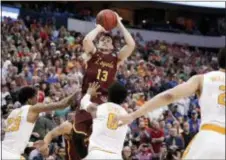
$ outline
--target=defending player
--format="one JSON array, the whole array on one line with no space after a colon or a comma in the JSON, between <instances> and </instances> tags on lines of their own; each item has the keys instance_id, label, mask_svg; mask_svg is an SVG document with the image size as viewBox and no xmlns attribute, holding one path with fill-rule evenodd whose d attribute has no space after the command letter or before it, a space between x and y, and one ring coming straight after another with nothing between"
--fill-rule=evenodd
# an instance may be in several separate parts
<instances>
[{"instance_id":1,"label":"defending player","mask_svg":"<svg viewBox=\"0 0 226 160\"><path fill-rule=\"evenodd\" d=\"M118 128L116 123L112 123L114 116L120 114L127 114L124 108L118 105L123 102L126 97L127 93L125 88L118 83L114 83L108 90L108 102L101 105L97 106L90 101L90 98L97 95L97 91L100 86L96 83L92 83L89 88L86 95L83 98L81 102L82 109L86 110L91 113L94 118L93 132L90 138L89 153L88 157L85 159L121 159L121 153L123 146L124 140L127 132L127 128L126 126ZM74 150L75 145L80 146L80 150L84 150L82 154L86 154L87 150L85 148L87 144L82 141L82 142L78 144L78 140L73 138L75 138L76 134L74 131L73 126L71 122L67 121L62 124L58 127L49 132L44 138L44 145L41 145L39 149L42 153L46 154L46 151L48 151L48 146L51 141L56 137L62 135L63 135L71 139L66 143L66 149L67 154L66 156L66 160L73 160L77 159L76 149ZM36 143L43 144L41 141Z\"/></svg>"},{"instance_id":2,"label":"defending player","mask_svg":"<svg viewBox=\"0 0 226 160\"><path fill-rule=\"evenodd\" d=\"M85 94L88 88L89 83L98 82L100 85L98 92L102 93L98 96L92 98L92 102L99 104L103 103L106 98L107 100L107 90L110 85L114 82L115 77L119 63L123 61L128 58L131 54L135 47L135 43L132 37L121 22L121 18L116 13L117 17L118 27L123 33L126 44L118 53L114 47L112 37L109 35L102 32L106 32L105 31L102 26L98 25L97 24L96 28L86 35L83 41L83 45L85 52L84 56L87 61L86 69L83 81L82 92L83 96ZM79 110L76 112L74 128L77 133L77 139L83 139L89 137L92 131L92 118L90 114L84 110ZM102 34L101 35L97 42L96 47L93 41L95 40L98 34ZM78 154L81 153L79 146L76 146ZM85 157L80 155L82 159Z\"/></svg>"},{"instance_id":3,"label":"defending player","mask_svg":"<svg viewBox=\"0 0 226 160\"><path fill-rule=\"evenodd\" d=\"M22 105L22 107L16 109L11 112L7 119L6 123L7 126L5 132L6 132L4 140L2 142L2 157L4 160L11 159L20 159L21 155L28 144L28 143L36 121L39 117L39 113L44 112L50 111L58 109L62 109L69 106L73 101L75 99L75 95L77 91L70 96L66 98L65 98L59 102L46 104L38 103L37 102L37 94L36 90L30 87L25 87L20 90L18 97L19 101Z\"/></svg>"},{"instance_id":4,"label":"defending player","mask_svg":"<svg viewBox=\"0 0 226 160\"><path fill-rule=\"evenodd\" d=\"M90 101L91 97L88 92L84 97L81 102L82 108L90 112L94 119L93 122L93 131L90 137L89 142L89 151L88 156L84 159L122 159L121 154L123 148L123 144L125 139L128 128L127 126L118 127L117 123L113 122L115 115L124 115L128 114L125 109L119 105L126 99L127 95L126 88L117 82L115 82L109 87L108 102L102 104L94 108L92 102Z\"/></svg>"},{"instance_id":5,"label":"defending player","mask_svg":"<svg viewBox=\"0 0 226 160\"><path fill-rule=\"evenodd\" d=\"M152 111L162 106L165 106L178 100L184 97L190 96L194 94L198 94L199 98L199 102L201 107L201 126L199 132L188 146L185 151L182 159L225 159L225 95L225 80L226 58L226 47L219 52L218 57L218 61L220 69L218 71L214 71L201 75L197 75L192 77L185 83L181 84L174 88L159 94L153 98L143 105L140 109L135 112L125 116L120 116L116 118L121 125L126 124L131 122L135 119Z\"/></svg>"}]
</instances>

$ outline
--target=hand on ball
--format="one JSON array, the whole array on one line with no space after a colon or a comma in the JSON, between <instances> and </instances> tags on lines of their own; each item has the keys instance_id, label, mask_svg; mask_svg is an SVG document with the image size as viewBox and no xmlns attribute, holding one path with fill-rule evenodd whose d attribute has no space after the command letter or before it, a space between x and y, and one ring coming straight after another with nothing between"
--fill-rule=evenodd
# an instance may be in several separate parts
<instances>
[{"instance_id":1,"label":"hand on ball","mask_svg":"<svg viewBox=\"0 0 226 160\"><path fill-rule=\"evenodd\" d=\"M117 12L113 12L116 14L118 24L118 26L121 21L122 19L123 18L119 16Z\"/></svg>"},{"instance_id":2,"label":"hand on ball","mask_svg":"<svg viewBox=\"0 0 226 160\"><path fill-rule=\"evenodd\" d=\"M96 24L96 28L99 28L100 32L102 32L106 33L107 32L104 27L99 24Z\"/></svg>"}]
</instances>

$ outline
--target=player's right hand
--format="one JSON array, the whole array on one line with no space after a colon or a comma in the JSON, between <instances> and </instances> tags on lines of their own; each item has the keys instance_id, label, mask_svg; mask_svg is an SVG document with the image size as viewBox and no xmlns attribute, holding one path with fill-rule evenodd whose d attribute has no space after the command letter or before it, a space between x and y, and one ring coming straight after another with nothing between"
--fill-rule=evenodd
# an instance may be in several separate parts
<instances>
[{"instance_id":1,"label":"player's right hand","mask_svg":"<svg viewBox=\"0 0 226 160\"><path fill-rule=\"evenodd\" d=\"M104 27L99 24L96 24L96 29L97 27L99 31L102 32L107 33L107 32Z\"/></svg>"},{"instance_id":2,"label":"player's right hand","mask_svg":"<svg viewBox=\"0 0 226 160\"><path fill-rule=\"evenodd\" d=\"M117 12L113 12L116 14L117 20L117 26L120 27L118 26L123 23L120 22L122 21L122 17L119 16Z\"/></svg>"},{"instance_id":3,"label":"player's right hand","mask_svg":"<svg viewBox=\"0 0 226 160\"><path fill-rule=\"evenodd\" d=\"M33 143L35 144L33 145L37 150L38 148L38 150L44 157L48 157L49 155L49 149L48 144L46 144L43 140L39 140Z\"/></svg>"},{"instance_id":4,"label":"player's right hand","mask_svg":"<svg viewBox=\"0 0 226 160\"><path fill-rule=\"evenodd\" d=\"M92 95L90 96L95 97L99 95L101 93L96 91L100 88L100 87L99 83L95 82L92 83L91 84L90 82L89 87L87 91L87 94Z\"/></svg>"}]
</instances>

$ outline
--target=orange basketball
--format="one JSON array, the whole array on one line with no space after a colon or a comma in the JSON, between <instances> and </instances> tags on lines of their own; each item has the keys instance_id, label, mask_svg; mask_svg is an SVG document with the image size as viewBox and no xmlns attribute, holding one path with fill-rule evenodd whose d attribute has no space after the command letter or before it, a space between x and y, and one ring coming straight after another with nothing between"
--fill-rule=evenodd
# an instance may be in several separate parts
<instances>
[{"instance_id":1,"label":"orange basketball","mask_svg":"<svg viewBox=\"0 0 226 160\"><path fill-rule=\"evenodd\" d=\"M96 19L96 23L101 25L101 26L105 28L105 30L109 31L116 27L117 25L117 17L115 13L112 10L107 9L100 11L97 15Z\"/></svg>"}]
</instances>

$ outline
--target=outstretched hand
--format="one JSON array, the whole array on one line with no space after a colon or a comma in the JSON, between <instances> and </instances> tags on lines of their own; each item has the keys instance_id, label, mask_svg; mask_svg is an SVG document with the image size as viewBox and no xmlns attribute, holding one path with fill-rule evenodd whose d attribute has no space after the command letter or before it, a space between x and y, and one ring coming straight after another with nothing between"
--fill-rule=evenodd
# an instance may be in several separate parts
<instances>
[{"instance_id":1,"label":"outstretched hand","mask_svg":"<svg viewBox=\"0 0 226 160\"><path fill-rule=\"evenodd\" d=\"M117 26L119 26L121 22L122 18L122 17L119 16L117 12L113 12L116 14L117 20Z\"/></svg>"},{"instance_id":2,"label":"outstretched hand","mask_svg":"<svg viewBox=\"0 0 226 160\"><path fill-rule=\"evenodd\" d=\"M101 94L102 93L96 91L100 88L100 85L96 82L92 82L94 83L90 83L89 86L88 91L87 89L87 94L91 95L91 97L95 97Z\"/></svg>"},{"instance_id":3,"label":"outstretched hand","mask_svg":"<svg viewBox=\"0 0 226 160\"><path fill-rule=\"evenodd\" d=\"M122 20L122 17L119 16L117 12L113 12L116 14L117 20L118 22Z\"/></svg>"}]
</instances>

